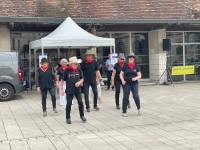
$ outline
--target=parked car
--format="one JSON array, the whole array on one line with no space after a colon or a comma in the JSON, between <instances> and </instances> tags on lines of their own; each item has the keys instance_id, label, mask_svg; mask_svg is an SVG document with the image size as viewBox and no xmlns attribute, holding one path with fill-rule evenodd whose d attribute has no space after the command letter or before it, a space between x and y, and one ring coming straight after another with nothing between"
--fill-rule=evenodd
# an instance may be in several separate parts
<instances>
[{"instance_id":1,"label":"parked car","mask_svg":"<svg viewBox=\"0 0 200 150\"><path fill-rule=\"evenodd\" d=\"M19 93L24 91L23 82L22 64L18 54L17 52L0 52L0 99L1 101L10 100L12 99L15 93Z\"/></svg>"}]
</instances>

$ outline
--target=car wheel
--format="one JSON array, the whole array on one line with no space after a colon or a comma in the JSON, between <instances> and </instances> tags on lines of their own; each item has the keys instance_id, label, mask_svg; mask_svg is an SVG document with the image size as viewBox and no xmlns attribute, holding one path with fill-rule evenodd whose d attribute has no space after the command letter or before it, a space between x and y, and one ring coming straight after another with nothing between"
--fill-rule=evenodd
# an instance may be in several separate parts
<instances>
[{"instance_id":1,"label":"car wheel","mask_svg":"<svg viewBox=\"0 0 200 150\"><path fill-rule=\"evenodd\" d=\"M3 101L9 100L13 98L14 94L14 90L13 87L8 84L0 84L0 100Z\"/></svg>"}]
</instances>

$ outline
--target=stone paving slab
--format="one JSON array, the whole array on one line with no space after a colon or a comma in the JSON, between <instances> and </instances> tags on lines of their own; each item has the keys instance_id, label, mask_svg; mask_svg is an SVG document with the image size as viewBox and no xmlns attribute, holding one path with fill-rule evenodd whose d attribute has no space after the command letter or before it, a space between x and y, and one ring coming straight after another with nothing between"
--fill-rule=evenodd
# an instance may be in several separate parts
<instances>
[{"instance_id":1,"label":"stone paving slab","mask_svg":"<svg viewBox=\"0 0 200 150\"><path fill-rule=\"evenodd\" d=\"M90 113L85 113L85 117L87 118L87 122L83 123L79 116L77 103L74 99L75 104L72 107L72 113L71 115L72 121L71 125L66 124L65 115L65 106L59 106L59 102L57 100L57 108L59 113L55 114L52 109L50 97L48 94L47 107L48 117L42 117L41 96L34 91L27 93L22 93L14 96L13 101L0 102L0 150L81 150L100 150L104 149L109 150L128 150L132 149L137 150L200 150L200 95L199 91L200 87L200 83L187 83L185 84L175 84L175 86L152 85L148 86L140 86L139 92L140 92L142 116L138 116L137 113L136 107L131 94L130 99L132 108L128 110L128 117L122 117L122 110L115 110L114 91L105 91L103 86L102 89L102 94L103 104L99 103L100 111L96 111L92 109ZM122 95L119 96L122 100Z\"/></svg>"}]
</instances>

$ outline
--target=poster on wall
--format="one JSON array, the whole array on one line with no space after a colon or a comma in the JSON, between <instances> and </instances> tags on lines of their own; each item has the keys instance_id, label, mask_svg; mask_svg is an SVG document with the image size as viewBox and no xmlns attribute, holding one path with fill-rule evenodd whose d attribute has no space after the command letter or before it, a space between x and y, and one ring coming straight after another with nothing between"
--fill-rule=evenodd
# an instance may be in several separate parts
<instances>
[{"instance_id":1,"label":"poster on wall","mask_svg":"<svg viewBox=\"0 0 200 150\"><path fill-rule=\"evenodd\" d=\"M110 54L111 62L112 65L115 65L118 61L118 54L114 53L116 54Z\"/></svg>"},{"instance_id":2,"label":"poster on wall","mask_svg":"<svg viewBox=\"0 0 200 150\"><path fill-rule=\"evenodd\" d=\"M40 63L42 58L47 58L47 55L39 55L39 65L41 68L41 64Z\"/></svg>"}]
</instances>

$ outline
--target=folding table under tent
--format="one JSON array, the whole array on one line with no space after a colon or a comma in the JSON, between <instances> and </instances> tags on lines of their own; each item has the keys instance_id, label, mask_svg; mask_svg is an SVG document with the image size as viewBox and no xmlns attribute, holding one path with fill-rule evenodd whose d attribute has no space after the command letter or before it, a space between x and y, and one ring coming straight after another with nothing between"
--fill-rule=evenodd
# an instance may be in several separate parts
<instances>
[{"instance_id":1,"label":"folding table under tent","mask_svg":"<svg viewBox=\"0 0 200 150\"><path fill-rule=\"evenodd\" d=\"M38 40L33 41L29 43L29 61L31 61L31 51L33 48L35 54L38 49L41 49L42 51L42 55L44 55L44 50L45 48L50 49L58 49L59 52L60 48L71 48L69 49L76 48L82 48L97 47L108 46L112 47L113 45L114 52L115 54L115 39L113 38L106 38L98 37L89 33L80 27L69 17L64 21L64 22L51 33L45 37L42 38ZM31 83L31 63L29 63L29 83ZM35 66L35 72L36 70L36 64Z\"/></svg>"}]
</instances>

